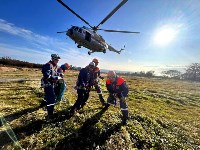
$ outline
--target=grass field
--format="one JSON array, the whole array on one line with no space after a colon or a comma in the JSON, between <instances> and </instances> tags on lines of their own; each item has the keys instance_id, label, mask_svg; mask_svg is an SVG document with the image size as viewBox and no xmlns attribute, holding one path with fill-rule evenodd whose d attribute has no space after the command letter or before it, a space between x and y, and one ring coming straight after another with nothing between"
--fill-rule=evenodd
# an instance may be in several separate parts
<instances>
[{"instance_id":1,"label":"grass field","mask_svg":"<svg viewBox=\"0 0 200 150\"><path fill-rule=\"evenodd\" d=\"M200 149L200 83L194 82L176 80L152 78L144 78L124 76L129 88L129 94L127 101L129 108L129 113L130 117L127 125L121 125L121 114L119 106L110 106L107 110L101 107L97 93L93 90L85 107L73 116L69 117L68 112L71 106L76 101L76 92L73 88L75 84L78 72L70 71L66 73L65 78L67 83L68 89L65 95L65 100L55 106L55 112L57 119L51 122L45 121L46 112L45 108L39 108L39 105L43 98L43 89L40 88L40 82L41 74L40 70L26 70L20 70L9 72L1 71L0 76L1 80L0 85L0 113L1 117L0 132L0 149L7 149L62 149L107 149L111 150L116 149L152 149L150 150L161 149ZM109 97L105 87L105 81L101 81L104 98ZM17 81L7 79L18 79L26 79L25 81L21 80Z\"/></svg>"}]
</instances>

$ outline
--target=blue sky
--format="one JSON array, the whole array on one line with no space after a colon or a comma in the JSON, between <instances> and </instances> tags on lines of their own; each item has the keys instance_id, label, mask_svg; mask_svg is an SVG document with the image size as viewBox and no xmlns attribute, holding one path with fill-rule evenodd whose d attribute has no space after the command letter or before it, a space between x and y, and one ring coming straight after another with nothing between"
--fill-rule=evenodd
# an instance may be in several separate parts
<instances>
[{"instance_id":1,"label":"blue sky","mask_svg":"<svg viewBox=\"0 0 200 150\"><path fill-rule=\"evenodd\" d=\"M56 53L60 55L62 59L60 60L59 65L66 62L75 66L85 67L93 58L98 58L100 61L99 67L105 69L132 71L146 71L153 70L157 72L164 70L175 69L179 70L192 63L199 62L200 58L200 0L194 0L130 0L123 6L108 20L99 28L121 30L140 31L140 34L132 34L110 33L99 31L98 33L103 36L106 42L110 44L117 49L119 49L126 45L126 49L120 55L109 51L105 54L101 53L94 53L90 55L87 54L88 50L84 48L78 49L72 40L64 34L58 34L55 32L66 30L72 26L70 25L86 26L84 23L55 0L0 0L0 56L9 56L13 58L31 62L43 64L50 60L51 53ZM97 0L63 0L66 4L93 26L98 25L110 11L120 3L120 0L109 0L105 1Z\"/></svg>"}]
</instances>

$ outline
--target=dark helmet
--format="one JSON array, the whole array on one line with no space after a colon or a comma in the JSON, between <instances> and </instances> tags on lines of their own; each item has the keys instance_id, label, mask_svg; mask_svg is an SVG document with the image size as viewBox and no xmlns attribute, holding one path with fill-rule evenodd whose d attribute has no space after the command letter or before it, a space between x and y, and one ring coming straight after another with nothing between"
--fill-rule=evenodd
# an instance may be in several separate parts
<instances>
[{"instance_id":1,"label":"dark helmet","mask_svg":"<svg viewBox=\"0 0 200 150\"><path fill-rule=\"evenodd\" d=\"M59 55L57 54L51 54L51 58L52 60L56 60L61 59Z\"/></svg>"}]
</instances>

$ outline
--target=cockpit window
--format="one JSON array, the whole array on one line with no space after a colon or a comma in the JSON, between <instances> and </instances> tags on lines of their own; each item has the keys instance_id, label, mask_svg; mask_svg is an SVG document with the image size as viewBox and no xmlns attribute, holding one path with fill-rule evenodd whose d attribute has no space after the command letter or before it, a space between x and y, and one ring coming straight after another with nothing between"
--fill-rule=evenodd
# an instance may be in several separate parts
<instances>
[{"instance_id":1,"label":"cockpit window","mask_svg":"<svg viewBox=\"0 0 200 150\"><path fill-rule=\"evenodd\" d=\"M75 31L79 31L77 30L80 28L76 27L74 29Z\"/></svg>"},{"instance_id":2,"label":"cockpit window","mask_svg":"<svg viewBox=\"0 0 200 150\"><path fill-rule=\"evenodd\" d=\"M78 32L82 33L82 29L80 27L78 31Z\"/></svg>"}]
</instances>

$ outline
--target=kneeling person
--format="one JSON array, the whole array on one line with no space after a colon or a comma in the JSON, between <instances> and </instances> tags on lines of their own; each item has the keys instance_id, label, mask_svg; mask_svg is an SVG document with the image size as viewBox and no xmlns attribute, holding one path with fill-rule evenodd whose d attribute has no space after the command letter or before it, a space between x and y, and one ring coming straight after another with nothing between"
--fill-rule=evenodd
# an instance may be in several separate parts
<instances>
[{"instance_id":1,"label":"kneeling person","mask_svg":"<svg viewBox=\"0 0 200 150\"><path fill-rule=\"evenodd\" d=\"M128 117L128 107L126 102L126 98L128 93L128 87L125 81L122 77L117 76L115 72L113 71L109 71L107 75L108 75L108 78L106 82L106 86L109 93L109 96L107 100L107 105L113 104L116 105L116 99L119 98L120 100L120 106L122 114L122 123L125 124L126 124Z\"/></svg>"}]
</instances>

